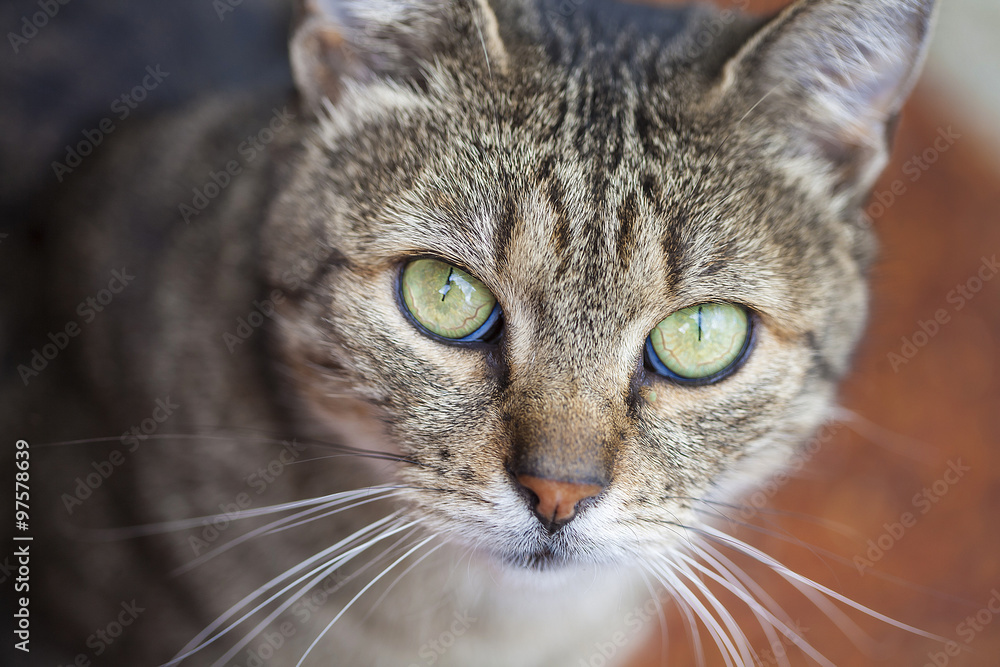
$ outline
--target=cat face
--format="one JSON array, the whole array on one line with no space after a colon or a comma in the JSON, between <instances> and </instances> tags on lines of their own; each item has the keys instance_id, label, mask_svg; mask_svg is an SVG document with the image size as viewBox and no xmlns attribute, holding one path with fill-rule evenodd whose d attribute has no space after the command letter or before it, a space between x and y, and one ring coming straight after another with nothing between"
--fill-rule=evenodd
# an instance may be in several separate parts
<instances>
[{"instance_id":1,"label":"cat face","mask_svg":"<svg viewBox=\"0 0 1000 667\"><path fill-rule=\"evenodd\" d=\"M380 468L376 479L408 485L407 508L433 530L520 567L629 560L669 549L709 502L773 472L821 421L863 325L866 303L864 276L872 245L858 206L885 158L885 125L909 89L921 46L905 42L928 18L928 9L892 14L906 3L878 2L865 11L837 2L800 4L764 25L735 20L696 63L684 55L713 17L692 13L669 48L634 20L569 32L542 20L539 8L457 3L384 3L381 14L353 3L309 6L293 44L293 62L309 121L308 137L289 160L265 236L265 257L273 285L289 293L280 316L281 355L314 413L335 422L347 406L361 406L380 421L388 447L407 460L397 471ZM715 303L746 313L744 339L726 371L692 383L664 372L646 340L662 321L684 309ZM455 341L424 328L405 294L407 266L427 257L459 270L493 298L501 315L487 340ZM571 521L552 524L537 512L554 487L535 493L527 478L587 489L569 500ZM797 57L816 64L815 77L789 76ZM872 49L874 19L895 30ZM846 20L857 29L851 45L833 39ZM839 57L845 84L818 66Z\"/></svg>"}]
</instances>

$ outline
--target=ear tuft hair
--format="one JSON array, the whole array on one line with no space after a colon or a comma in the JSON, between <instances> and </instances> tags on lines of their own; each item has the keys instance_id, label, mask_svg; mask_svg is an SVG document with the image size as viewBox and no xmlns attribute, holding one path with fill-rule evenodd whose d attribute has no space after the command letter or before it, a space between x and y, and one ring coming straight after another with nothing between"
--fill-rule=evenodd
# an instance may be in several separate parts
<instances>
[{"instance_id":1,"label":"ear tuft hair","mask_svg":"<svg viewBox=\"0 0 1000 667\"><path fill-rule=\"evenodd\" d=\"M506 51L500 38L495 16L484 0L298 0L290 49L290 57L295 82L308 110L317 113L325 98L336 104L347 80L364 83L380 79L388 79L420 86L427 66L438 58L458 58L471 64L488 60L493 69L502 68L506 60Z\"/></svg>"},{"instance_id":2,"label":"ear tuft hair","mask_svg":"<svg viewBox=\"0 0 1000 667\"><path fill-rule=\"evenodd\" d=\"M847 181L837 184L867 191L885 164L895 120L918 75L925 55L935 7L935 0L799 0L764 26L726 66L722 88L739 88L751 105L760 102L771 120L791 129L795 139L830 161Z\"/></svg>"}]
</instances>

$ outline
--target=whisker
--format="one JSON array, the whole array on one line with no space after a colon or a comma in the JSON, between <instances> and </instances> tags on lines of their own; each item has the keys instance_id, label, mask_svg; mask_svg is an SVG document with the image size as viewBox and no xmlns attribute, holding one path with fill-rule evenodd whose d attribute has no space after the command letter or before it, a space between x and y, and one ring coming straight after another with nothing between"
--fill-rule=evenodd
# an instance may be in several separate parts
<instances>
[{"instance_id":1,"label":"whisker","mask_svg":"<svg viewBox=\"0 0 1000 667\"><path fill-rule=\"evenodd\" d=\"M494 125L496 148L502 147L502 134L499 103L497 97L497 88L489 53L483 33L482 26L481 17L476 15L475 25L484 55L490 84L489 92Z\"/></svg>"},{"instance_id":2,"label":"whisker","mask_svg":"<svg viewBox=\"0 0 1000 667\"><path fill-rule=\"evenodd\" d=\"M285 444L290 440L273 437L248 437L239 433L224 434L219 435L197 434L144 434L146 440L163 441L192 441L207 440L231 442L235 440L241 440L247 442L280 445ZM342 444L329 442L312 438L293 438L292 440L308 446L331 448L344 453L360 457L404 463L424 467L425 465L414 460L401 456L375 450L369 450ZM99 437L44 443L32 446L36 448L47 448L89 444L116 443L121 441L121 436ZM239 429L230 428L231 432Z\"/></svg>"},{"instance_id":3,"label":"whisker","mask_svg":"<svg viewBox=\"0 0 1000 667\"><path fill-rule=\"evenodd\" d=\"M708 164L713 164L721 150L732 136L734 135L739 125L768 97L773 93L780 88L781 84L777 84L762 95L747 111L736 123L726 136L722 140L717 147L709 161ZM698 192L702 181L707 170L702 170L691 191Z\"/></svg>"},{"instance_id":4,"label":"whisker","mask_svg":"<svg viewBox=\"0 0 1000 667\"><path fill-rule=\"evenodd\" d=\"M696 502L715 507L719 507L737 512L741 512L749 508L756 514L793 518L829 528L849 537L857 536L857 531L853 531L849 526L821 517L799 512L771 507L758 507L750 505L729 503L713 500L688 496L668 496L663 499L678 500ZM730 516L721 512L717 515L728 520L732 520Z\"/></svg>"},{"instance_id":5,"label":"whisker","mask_svg":"<svg viewBox=\"0 0 1000 667\"><path fill-rule=\"evenodd\" d=\"M719 511L714 516L720 517L728 523L792 544L805 548L815 555L821 562L824 557L846 565L854 566L853 561L837 553L803 541L787 531L776 532L749 522L739 521ZM755 508L754 512L761 514L768 513L780 517L785 516L806 521L813 524L830 529L847 538L860 541L865 537L850 526L811 515L787 510L775 510L766 512L767 508ZM950 594L883 572L872 570L866 574L876 578L894 583L941 599L975 608L976 602L967 598ZM694 501L736 510L745 509L745 506L685 496L670 496L671 499ZM709 514L709 512L691 508L695 512Z\"/></svg>"},{"instance_id":6,"label":"whisker","mask_svg":"<svg viewBox=\"0 0 1000 667\"><path fill-rule=\"evenodd\" d=\"M361 620L362 623L367 620L380 604L400 581L412 570L416 568L420 563L433 554L435 550L431 550L419 558L402 572L396 578L386 589L374 603L370 609Z\"/></svg>"},{"instance_id":7,"label":"whisker","mask_svg":"<svg viewBox=\"0 0 1000 667\"><path fill-rule=\"evenodd\" d=\"M689 566L696 569L717 582L735 595L749 607L754 614L762 628L768 636L772 646L780 646L779 641L773 630L777 629L786 637L820 664L832 667L837 667L807 642L800 637L795 631L769 611L742 586L736 582L720 576L695 560L682 554L676 555Z\"/></svg>"},{"instance_id":8,"label":"whisker","mask_svg":"<svg viewBox=\"0 0 1000 667\"><path fill-rule=\"evenodd\" d=\"M939 452L932 446L927 443L895 432L873 422L857 412L846 408L838 407L833 411L836 418L845 423L855 432L869 441L895 454L917 461L925 463L931 463L935 461Z\"/></svg>"},{"instance_id":9,"label":"whisker","mask_svg":"<svg viewBox=\"0 0 1000 667\"><path fill-rule=\"evenodd\" d=\"M397 490L405 487L393 485L385 485L334 493L329 495L256 508L241 509L231 514L223 513L126 527L122 528L89 530L87 534L95 534L102 539L112 540L136 538L201 527L210 524L214 519L226 517L232 520L239 520L276 513L287 510L329 503L333 506L338 502L351 502L360 497L371 494Z\"/></svg>"},{"instance_id":10,"label":"whisker","mask_svg":"<svg viewBox=\"0 0 1000 667\"><path fill-rule=\"evenodd\" d=\"M849 562L841 556L828 550L818 548L784 531L771 530L751 523L729 520L730 525L738 525L757 532L803 548L811 553L836 577L837 575L821 556L822 553L832 559L844 562ZM650 523L667 525L691 529L680 522L667 521L656 519L642 518L638 520ZM691 510L697 513L710 513L695 509ZM688 546L693 546L694 542L690 537L686 541L692 543ZM713 512L711 516L717 516Z\"/></svg>"},{"instance_id":11,"label":"whisker","mask_svg":"<svg viewBox=\"0 0 1000 667\"><path fill-rule=\"evenodd\" d=\"M706 662L701 632L698 628L697 621L694 615L695 612L685 600L678 600L676 595L673 597L681 603L680 608L685 618L685 627L694 646L697 663L700 667L705 667Z\"/></svg>"},{"instance_id":12,"label":"whisker","mask_svg":"<svg viewBox=\"0 0 1000 667\"><path fill-rule=\"evenodd\" d=\"M860 647L864 645L870 647L874 642L868 634L842 610L834 604L826 597L814 589L783 577L797 590L807 598L851 640L854 645ZM741 542L731 536L735 542Z\"/></svg>"},{"instance_id":13,"label":"whisker","mask_svg":"<svg viewBox=\"0 0 1000 667\"><path fill-rule=\"evenodd\" d=\"M671 582L671 588L685 599L712 637L720 651L728 667L735 667L731 657L739 655L728 635L723 629L715 617L687 585L672 571L675 566L670 560L664 559L652 566Z\"/></svg>"},{"instance_id":14,"label":"whisker","mask_svg":"<svg viewBox=\"0 0 1000 667\"><path fill-rule=\"evenodd\" d=\"M290 524L286 525L272 527L263 534L268 535L304 525L329 516L373 502L381 500L386 500L397 497L402 494L398 492L383 494L377 497L367 498L342 507L337 507L328 511L327 507L314 508L309 512L322 512L322 513L302 519ZM295 518L299 515L296 515L287 519Z\"/></svg>"},{"instance_id":15,"label":"whisker","mask_svg":"<svg viewBox=\"0 0 1000 667\"><path fill-rule=\"evenodd\" d=\"M228 632L242 621L242 619L206 642L206 638L227 621L266 592L320 560L334 554L387 524L399 518L401 512L395 512L358 530L336 543L294 566L262 585L239 601L210 624L184 646L177 655L165 665L173 664L203 648ZM357 547L351 548L340 556L362 551L376 542L413 526L416 522L392 525L374 538ZM315 570L311 570L308 574L282 589L278 594L283 593L312 574ZM326 567L330 562L325 562L319 568Z\"/></svg>"},{"instance_id":16,"label":"whisker","mask_svg":"<svg viewBox=\"0 0 1000 667\"><path fill-rule=\"evenodd\" d=\"M353 597L319 634L306 650L300 660L296 663L295 667L300 667L305 660L318 643L333 626L353 605L357 600L385 575L413 553L438 536L436 534L432 534L410 549L374 578ZM443 542L432 549L432 552L443 546Z\"/></svg>"},{"instance_id":17,"label":"whisker","mask_svg":"<svg viewBox=\"0 0 1000 667\"><path fill-rule=\"evenodd\" d=\"M657 613L661 634L661 667L666 667L667 648L669 645L669 631L667 621L660 598L654 590L652 584L647 577L645 567L640 567L639 573L645 585L656 605Z\"/></svg>"},{"instance_id":18,"label":"whisker","mask_svg":"<svg viewBox=\"0 0 1000 667\"><path fill-rule=\"evenodd\" d=\"M853 565L852 561L830 550L818 547L798 538L779 525L780 530L773 530L748 522L740 521L719 511L712 513L692 507L693 512L708 514L722 518L731 526L735 525L805 549L811 553L836 579L838 576L825 560L829 559L844 564ZM776 515L803 519L815 524L832 530L851 539L858 539L857 531L839 523L796 512L775 512ZM688 497L678 497L724 507L739 507L725 503ZM768 517L763 517L769 525L777 525ZM857 627L857 632L862 632ZM881 575L876 571L875 575Z\"/></svg>"},{"instance_id":19,"label":"whisker","mask_svg":"<svg viewBox=\"0 0 1000 667\"><path fill-rule=\"evenodd\" d=\"M221 667L234 657L277 618L282 613L301 598L323 580L363 551L385 537L380 535L346 558L342 554L312 570L307 576L318 572L315 577L290 596L264 618L211 666ZM416 529L414 528L401 537L371 561L349 576L346 581L352 580L362 574L389 553L412 536ZM235 628L265 606L276 599L296 583L292 584L274 594L234 623L230 628ZM412 526L418 522L412 522Z\"/></svg>"},{"instance_id":20,"label":"whisker","mask_svg":"<svg viewBox=\"0 0 1000 667\"><path fill-rule=\"evenodd\" d=\"M945 643L947 639L891 618L849 598L792 570L775 559L747 544L709 526L695 527L686 528L701 533L714 540L731 547L762 563L801 591L811 590L838 601L864 614L897 628L928 639Z\"/></svg>"},{"instance_id":21,"label":"whisker","mask_svg":"<svg viewBox=\"0 0 1000 667\"><path fill-rule=\"evenodd\" d=\"M699 667L705 667L704 649L701 638L701 634L697 628L697 624L689 604L673 589L673 585L667 582L664 577L651 567L648 563L642 562L642 567L652 575L664 588L671 596L675 604L675 608L681 611L684 621L684 629L694 649L697 663Z\"/></svg>"},{"instance_id":22,"label":"whisker","mask_svg":"<svg viewBox=\"0 0 1000 667\"><path fill-rule=\"evenodd\" d=\"M739 624L729 611L704 583L686 564L682 553L678 552L674 555L679 559L670 563L680 574L693 583L716 612L717 616L722 622L728 632L725 632L738 650L739 655L733 655L734 658L745 661L750 664L756 662L757 655Z\"/></svg>"},{"instance_id":23,"label":"whisker","mask_svg":"<svg viewBox=\"0 0 1000 667\"><path fill-rule=\"evenodd\" d=\"M722 573L726 572L738 579L748 592L759 602L764 605L787 625L794 625L793 621L784 610L756 581L730 559L713 546L704 541L701 545L694 547L695 553Z\"/></svg>"},{"instance_id":24,"label":"whisker","mask_svg":"<svg viewBox=\"0 0 1000 667\"><path fill-rule=\"evenodd\" d=\"M774 625L771 621L765 622L757 608L762 606L772 613L776 610L774 617L783 616L782 622L787 625L791 623L783 609L758 586L750 579L751 585L747 586L743 578L732 570L742 571L729 560L729 564L732 568L713 558L700 547L693 547L694 551L698 557L704 560L730 583L745 593L754 603L746 602L760 625L772 647L779 646L779 640L777 635L774 631ZM789 667L783 655L779 657L775 651L776 657L780 658L782 663Z\"/></svg>"},{"instance_id":25,"label":"whisker","mask_svg":"<svg viewBox=\"0 0 1000 667\"><path fill-rule=\"evenodd\" d=\"M804 549L814 556L833 576L837 577L836 573L825 560L828 558L843 563L850 563L849 560L830 550L818 547L795 536L783 528L779 530L774 530L748 522L730 520L730 524L743 528ZM693 512L700 512L696 508Z\"/></svg>"},{"instance_id":26,"label":"whisker","mask_svg":"<svg viewBox=\"0 0 1000 667\"><path fill-rule=\"evenodd\" d=\"M349 505L326 511L332 505L309 509L299 513L273 521L263 526L250 531L214 548L172 571L170 576L176 576L189 571L217 556L256 537L273 534L335 514L380 500L390 498L397 494L388 494L376 497L372 497L361 500ZM325 512L316 516L307 517L314 512Z\"/></svg>"}]
</instances>

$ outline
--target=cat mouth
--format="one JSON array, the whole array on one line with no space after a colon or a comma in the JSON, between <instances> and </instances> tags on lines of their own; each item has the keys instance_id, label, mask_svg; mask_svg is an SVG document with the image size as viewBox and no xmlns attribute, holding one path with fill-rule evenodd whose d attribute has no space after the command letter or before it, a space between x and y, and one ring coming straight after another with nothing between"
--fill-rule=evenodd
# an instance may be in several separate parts
<instances>
[{"instance_id":1,"label":"cat mouth","mask_svg":"<svg viewBox=\"0 0 1000 667\"><path fill-rule=\"evenodd\" d=\"M505 564L515 569L540 572L567 568L580 562L562 549L557 549L549 542L532 551L526 551L505 554L501 557Z\"/></svg>"},{"instance_id":2,"label":"cat mouth","mask_svg":"<svg viewBox=\"0 0 1000 667\"><path fill-rule=\"evenodd\" d=\"M565 556L556 553L547 546L538 551L526 554L518 555L511 559L511 564L521 569L538 571L542 571L560 568L570 564L571 560Z\"/></svg>"}]
</instances>

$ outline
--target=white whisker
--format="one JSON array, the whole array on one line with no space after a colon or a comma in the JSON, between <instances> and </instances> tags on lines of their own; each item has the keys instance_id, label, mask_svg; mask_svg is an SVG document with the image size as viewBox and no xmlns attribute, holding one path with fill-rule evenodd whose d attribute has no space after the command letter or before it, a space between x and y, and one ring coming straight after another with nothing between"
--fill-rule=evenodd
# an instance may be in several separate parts
<instances>
[{"instance_id":1,"label":"white whisker","mask_svg":"<svg viewBox=\"0 0 1000 667\"><path fill-rule=\"evenodd\" d=\"M295 667L300 667L310 653L332 627L353 605L356 601L376 583L397 565L426 544L437 537L437 534L432 534L410 549L373 579L353 597L319 634L306 650L304 654L296 664ZM442 543L432 549L432 552L444 545Z\"/></svg>"},{"instance_id":2,"label":"white whisker","mask_svg":"<svg viewBox=\"0 0 1000 667\"><path fill-rule=\"evenodd\" d=\"M652 566L669 580L671 589L684 598L692 610L702 622L713 638L721 653L728 667L735 667L731 657L738 657L738 652L728 636L715 617L687 585L672 571L677 565L667 558L663 558L658 564Z\"/></svg>"},{"instance_id":3,"label":"white whisker","mask_svg":"<svg viewBox=\"0 0 1000 667\"><path fill-rule=\"evenodd\" d=\"M810 588L791 583L793 586L809 599L821 611L856 645L863 643L870 643L871 640L861 627L851 619L839 608L828 599ZM719 551L712 548L713 552L720 558L725 558ZM711 549L710 545L706 541L702 546L706 549ZM746 580L753 581L748 576L744 575Z\"/></svg>"},{"instance_id":4,"label":"white whisker","mask_svg":"<svg viewBox=\"0 0 1000 667\"><path fill-rule=\"evenodd\" d=\"M272 588L322 559L335 553L346 546L398 518L399 511L370 524L346 537L335 544L294 566L261 586L240 600L187 643L181 650L167 665L173 664L202 648L228 632L240 622L234 624L208 641L205 641L212 633L241 610ZM342 555L362 551L377 541L413 526L417 522L410 522L405 524L392 526L373 540L367 542L346 552ZM287 590L311 575L314 569L281 591ZM320 567L325 567L329 563L323 563Z\"/></svg>"},{"instance_id":5,"label":"white whisker","mask_svg":"<svg viewBox=\"0 0 1000 667\"><path fill-rule=\"evenodd\" d=\"M342 492L296 501L257 508L242 509L231 514L223 513L121 528L96 530L91 532L102 534L107 539L125 539L160 534L201 527L209 524L214 519L227 517L231 520L239 520L325 503L349 502L366 495L405 488L397 485L383 485Z\"/></svg>"},{"instance_id":6,"label":"white whisker","mask_svg":"<svg viewBox=\"0 0 1000 667\"><path fill-rule=\"evenodd\" d=\"M772 646L779 646L780 642L774 631L775 627L786 637L820 664L832 667L837 667L809 644L803 640L795 630L775 616L762 605L740 585L727 580L696 561L679 553L678 557L690 566L710 577L735 595L750 608L768 637Z\"/></svg>"},{"instance_id":7,"label":"white whisker","mask_svg":"<svg viewBox=\"0 0 1000 667\"><path fill-rule=\"evenodd\" d=\"M696 554L734 584L739 586L759 604L761 604L783 623L788 626L794 626L795 623L775 600L740 567L709 544L692 547ZM777 635L773 630L774 623L762 623L762 627L772 647L777 645L779 641ZM783 664L788 664L783 654L779 656L775 651L776 656Z\"/></svg>"},{"instance_id":8,"label":"white whisker","mask_svg":"<svg viewBox=\"0 0 1000 667\"><path fill-rule=\"evenodd\" d=\"M427 558L434 553L435 550L431 550L419 558L402 572L397 577L386 589L373 604L368 613L362 618L362 622L368 619L380 604L400 581L412 570L418 566Z\"/></svg>"},{"instance_id":9,"label":"white whisker","mask_svg":"<svg viewBox=\"0 0 1000 667\"><path fill-rule=\"evenodd\" d=\"M717 617L725 625L726 633L733 645L738 651L738 655L733 654L734 658L751 664L755 662L756 654L751 647L748 639L731 613L705 584L688 566L685 557L679 552L674 555L677 560L671 561L671 566L694 585L701 593L715 611Z\"/></svg>"},{"instance_id":10,"label":"white whisker","mask_svg":"<svg viewBox=\"0 0 1000 667\"><path fill-rule=\"evenodd\" d=\"M893 453L919 462L928 463L934 462L938 454L938 450L927 443L893 431L873 422L855 411L839 407L833 410L834 417L846 424L854 431L871 442Z\"/></svg>"},{"instance_id":11,"label":"white whisker","mask_svg":"<svg viewBox=\"0 0 1000 667\"><path fill-rule=\"evenodd\" d=\"M645 568L640 568L639 573L646 587L650 594L651 599L655 601L657 613L661 634L661 664L665 667L666 663L666 648L669 644L669 631L666 616L663 610L663 606L659 595L654 591L654 587L647 577Z\"/></svg>"},{"instance_id":12,"label":"white whisker","mask_svg":"<svg viewBox=\"0 0 1000 667\"><path fill-rule=\"evenodd\" d=\"M315 587L319 583L356 556L388 536L384 534L372 539L360 548L351 550L351 552L339 555L312 570L304 576L277 592L232 624L226 631L237 627L304 579L315 574L313 578L268 614L239 641L214 663L211 667L221 667L236 655L266 628L282 613ZM376 563L411 536L415 532L411 530L377 556L351 575L347 580L352 580ZM399 531L393 531L387 534L393 534ZM411 527L418 522L411 522Z\"/></svg>"},{"instance_id":13,"label":"white whisker","mask_svg":"<svg viewBox=\"0 0 1000 667\"><path fill-rule=\"evenodd\" d=\"M335 515L344 511L365 505L380 500L387 500L402 495L399 493L388 493L376 497L372 497L357 501L352 504L333 508L327 507L313 508L311 512L322 512L314 516L307 517L290 524L271 528L264 534L266 535L291 529L326 517ZM293 517L286 517L289 519L295 518Z\"/></svg>"},{"instance_id":14,"label":"white whisker","mask_svg":"<svg viewBox=\"0 0 1000 667\"><path fill-rule=\"evenodd\" d=\"M351 509L379 500L391 497L396 494L388 494L369 498L331 510L319 515L310 517L309 515L318 512L323 512L339 503L332 503L327 506L315 507L296 514L278 519L258 528L252 530L214 548L172 571L170 575L175 576L190 571L205 562L233 548L254 538L284 530Z\"/></svg>"},{"instance_id":15,"label":"white whisker","mask_svg":"<svg viewBox=\"0 0 1000 667\"><path fill-rule=\"evenodd\" d=\"M699 667L705 667L705 658L701 635L691 609L685 600L678 596L678 594L668 582L658 573L646 564L642 566L653 575L664 587L671 596L676 604L676 608L680 610L685 622L685 630L693 646L697 663Z\"/></svg>"},{"instance_id":16,"label":"white whisker","mask_svg":"<svg viewBox=\"0 0 1000 667\"><path fill-rule=\"evenodd\" d=\"M743 542L709 526L703 526L692 530L702 532L722 543L730 546L767 566L773 571L804 593L809 589L836 600L868 616L900 629L922 637L945 643L947 639L899 621L880 613L796 572L759 550Z\"/></svg>"}]
</instances>

